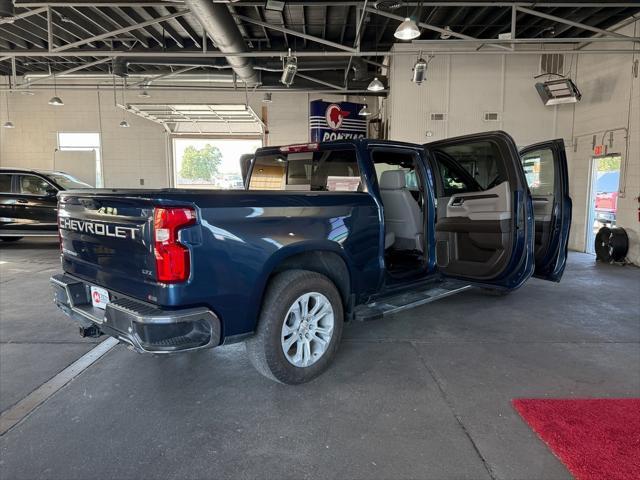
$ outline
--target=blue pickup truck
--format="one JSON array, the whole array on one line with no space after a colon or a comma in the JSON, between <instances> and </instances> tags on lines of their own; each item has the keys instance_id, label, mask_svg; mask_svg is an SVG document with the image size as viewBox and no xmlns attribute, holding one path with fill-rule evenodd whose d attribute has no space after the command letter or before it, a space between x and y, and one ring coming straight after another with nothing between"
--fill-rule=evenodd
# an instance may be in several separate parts
<instances>
[{"instance_id":1,"label":"blue pickup truck","mask_svg":"<svg viewBox=\"0 0 640 480\"><path fill-rule=\"evenodd\" d=\"M55 303L80 324L81 335L112 335L139 352L159 354L192 351L243 341L253 365L267 377L288 384L304 383L326 370L336 353L345 321L378 318L477 286L498 294L517 289L532 276L559 282L565 266L571 213L566 159L562 139L541 143L519 151L510 135L500 131L453 138L424 145L367 139L261 148L243 165L244 191L158 190L75 190L60 192L58 216L63 273L51 277Z\"/></svg>"}]
</instances>

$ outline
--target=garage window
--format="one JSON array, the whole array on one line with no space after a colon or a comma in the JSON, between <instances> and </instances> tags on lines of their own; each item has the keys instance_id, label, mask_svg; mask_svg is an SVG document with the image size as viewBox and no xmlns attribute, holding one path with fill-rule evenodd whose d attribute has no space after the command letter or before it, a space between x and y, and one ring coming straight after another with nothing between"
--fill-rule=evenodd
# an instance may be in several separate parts
<instances>
[{"instance_id":1,"label":"garage window","mask_svg":"<svg viewBox=\"0 0 640 480\"><path fill-rule=\"evenodd\" d=\"M181 137L173 139L174 155L174 179L176 187L181 188L208 189L244 189L240 160L243 155L252 154L262 146L262 140L258 138L188 138Z\"/></svg>"}]
</instances>

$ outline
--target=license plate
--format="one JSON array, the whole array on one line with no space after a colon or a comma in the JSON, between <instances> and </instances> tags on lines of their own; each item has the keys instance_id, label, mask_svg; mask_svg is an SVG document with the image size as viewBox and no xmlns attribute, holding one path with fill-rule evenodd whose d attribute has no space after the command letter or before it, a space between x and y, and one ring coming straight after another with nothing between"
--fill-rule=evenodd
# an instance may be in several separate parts
<instances>
[{"instance_id":1,"label":"license plate","mask_svg":"<svg viewBox=\"0 0 640 480\"><path fill-rule=\"evenodd\" d=\"M107 304L109 303L109 294L107 290L100 287L92 286L90 287L91 293L91 297L93 306L101 309L105 309Z\"/></svg>"}]
</instances>

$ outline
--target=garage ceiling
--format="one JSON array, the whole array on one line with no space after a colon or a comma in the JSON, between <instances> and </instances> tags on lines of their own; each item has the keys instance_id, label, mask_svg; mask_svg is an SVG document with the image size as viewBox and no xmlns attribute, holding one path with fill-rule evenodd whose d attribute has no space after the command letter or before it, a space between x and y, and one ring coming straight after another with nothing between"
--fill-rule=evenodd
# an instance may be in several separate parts
<instances>
[{"instance_id":1,"label":"garage ceiling","mask_svg":"<svg viewBox=\"0 0 640 480\"><path fill-rule=\"evenodd\" d=\"M126 58L126 73L143 76L166 75L179 76L187 67L190 75L201 73L230 73L230 58L249 58L260 74L260 83L278 89L283 56L290 48L298 58L299 76L295 87L342 90L363 88L379 70L385 55L396 42L393 34L403 17L410 15L418 19L422 29L421 42L442 42L442 29L453 31L451 41L496 40L499 34L512 31L519 41L557 42L561 38L575 44L585 38L616 41L616 35L604 31L640 13L638 2L441 2L403 1L401 7L392 10L379 7L375 1L286 1L283 12L266 9L264 1L239 0L234 2L214 1L226 5L244 44L245 52L233 57L222 55L212 39L207 36L198 17L182 1L138 0L100 0L92 2L69 0L42 2L31 0L16 0L13 17L0 19L0 75L12 76L53 71L60 74L80 71L109 74L113 71L112 58ZM510 50L510 45L483 45L480 50Z\"/></svg>"}]
</instances>

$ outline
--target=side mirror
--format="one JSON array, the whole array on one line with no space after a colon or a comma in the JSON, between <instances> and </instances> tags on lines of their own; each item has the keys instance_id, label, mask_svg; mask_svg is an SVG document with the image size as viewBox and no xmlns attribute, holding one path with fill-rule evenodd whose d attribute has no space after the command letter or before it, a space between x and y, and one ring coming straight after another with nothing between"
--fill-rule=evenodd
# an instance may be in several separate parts
<instances>
[{"instance_id":1,"label":"side mirror","mask_svg":"<svg viewBox=\"0 0 640 480\"><path fill-rule=\"evenodd\" d=\"M46 190L46 196L49 197L56 197L58 192L58 190L54 188L50 188Z\"/></svg>"}]
</instances>

